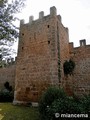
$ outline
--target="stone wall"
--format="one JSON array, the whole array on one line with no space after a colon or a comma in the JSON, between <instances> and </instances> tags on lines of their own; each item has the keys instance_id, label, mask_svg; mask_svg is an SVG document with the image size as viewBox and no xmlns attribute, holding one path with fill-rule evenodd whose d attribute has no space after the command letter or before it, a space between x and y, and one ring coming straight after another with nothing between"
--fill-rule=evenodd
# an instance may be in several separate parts
<instances>
[{"instance_id":1,"label":"stone wall","mask_svg":"<svg viewBox=\"0 0 90 120\"><path fill-rule=\"evenodd\" d=\"M57 11L55 7L51 7L50 10L50 14L46 16L44 16L44 12L42 10L39 14L39 19L35 20L33 16L30 16L29 21L29 23L25 24L24 20L21 20L20 25L20 34L19 39L18 54L16 63L8 66L4 68L0 68L0 89L4 89L4 83L8 81L13 88L15 87L14 99L14 103L37 102L44 91L50 86L59 86L64 88L66 92L70 95L77 94L75 95L90 94L90 45L86 45L86 40L80 40L80 47L76 47L76 48L73 47L73 43L69 43L69 33L68 28L64 27L62 23L61 16L57 15ZM75 66L76 65L72 76L69 75L67 77L64 73L63 69L63 65L66 60L70 60L71 59L75 62Z\"/></svg>"},{"instance_id":2,"label":"stone wall","mask_svg":"<svg viewBox=\"0 0 90 120\"><path fill-rule=\"evenodd\" d=\"M16 70L15 90L15 97L14 101L18 102L19 101L25 101L29 102L31 101L35 102L39 100L39 98L45 89L46 89L50 86L54 85L55 86L59 86L59 83L61 86L61 72L63 72L63 69L61 69L61 66L64 61L68 59L69 54L68 39L69 41L68 34L68 29L66 28L62 25L60 16L57 16L57 12L55 7L51 7L53 8L50 8L50 15L46 16L45 17L43 12L40 12L39 15L39 19L34 21L32 16L31 16L28 24L24 24L24 21L21 21L20 28L20 37L19 46L17 63ZM63 49L63 47L66 47L66 49ZM61 49L61 53L60 51Z\"/></svg>"},{"instance_id":3,"label":"stone wall","mask_svg":"<svg viewBox=\"0 0 90 120\"><path fill-rule=\"evenodd\" d=\"M73 61L74 59L76 65L75 67L74 74L72 80L73 80L73 84L72 87L73 85L73 90L75 94L79 95L84 94L90 94L90 45L86 45L86 41L85 40L81 40L80 43L80 47L73 48L73 44L74 43L70 44L70 50L71 58L73 58Z\"/></svg>"},{"instance_id":4,"label":"stone wall","mask_svg":"<svg viewBox=\"0 0 90 120\"><path fill-rule=\"evenodd\" d=\"M64 77L65 77L64 74L63 67L63 63L67 60L69 60L69 43L68 45L69 41L69 33L68 28L64 27L62 23L61 18L62 17L58 16L57 29L57 39L58 43L57 41L58 51L58 58L59 60L57 61L61 62L58 64L58 68L59 66L60 63L60 82L61 87L64 87L65 88L66 84L65 86L66 82L66 81Z\"/></svg>"},{"instance_id":5,"label":"stone wall","mask_svg":"<svg viewBox=\"0 0 90 120\"><path fill-rule=\"evenodd\" d=\"M86 41L81 39L80 43L80 47L74 48L72 43L69 44L69 37L68 28L64 27L61 20L61 16L57 14L56 8L51 6L50 11L50 15L44 16L44 12L43 11L39 13L39 19L35 20L33 16L30 16L29 21L29 23L25 24L23 19L22 21L21 19L20 26L20 33L18 50L18 54L16 67L15 86L14 103L36 102L37 102L44 91L50 86L59 86L64 88L69 95L75 94L90 93L90 45L86 45ZM67 60L68 60L71 59L76 62L74 63L76 64L75 69L73 75L69 76L68 74L68 77L64 75L63 67L63 63Z\"/></svg>"},{"instance_id":6,"label":"stone wall","mask_svg":"<svg viewBox=\"0 0 90 120\"><path fill-rule=\"evenodd\" d=\"M15 64L13 65L11 65L7 67L1 68L0 69L0 89L3 89L4 88L4 84L5 82L9 82L11 84L9 85L13 87L14 90L15 84L15 66L16 68Z\"/></svg>"}]
</instances>

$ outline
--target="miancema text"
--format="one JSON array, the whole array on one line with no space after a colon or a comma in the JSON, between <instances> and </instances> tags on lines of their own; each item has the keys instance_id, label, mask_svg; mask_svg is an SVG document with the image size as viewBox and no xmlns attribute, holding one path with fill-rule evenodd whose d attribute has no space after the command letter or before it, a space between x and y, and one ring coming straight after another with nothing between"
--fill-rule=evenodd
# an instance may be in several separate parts
<instances>
[{"instance_id":1,"label":"miancema text","mask_svg":"<svg viewBox=\"0 0 90 120\"><path fill-rule=\"evenodd\" d=\"M71 114L65 113L67 114L61 114L61 117L64 118L88 118L88 114Z\"/></svg>"}]
</instances>

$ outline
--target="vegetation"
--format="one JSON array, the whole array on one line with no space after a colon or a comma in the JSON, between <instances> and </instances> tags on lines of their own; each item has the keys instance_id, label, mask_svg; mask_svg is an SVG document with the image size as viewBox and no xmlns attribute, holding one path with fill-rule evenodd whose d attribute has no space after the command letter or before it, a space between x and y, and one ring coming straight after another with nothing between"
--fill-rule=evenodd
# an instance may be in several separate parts
<instances>
[{"instance_id":1,"label":"vegetation","mask_svg":"<svg viewBox=\"0 0 90 120\"><path fill-rule=\"evenodd\" d=\"M65 61L63 65L64 73L65 75L69 75L67 74L72 75L75 67L75 62L70 59L69 61Z\"/></svg>"},{"instance_id":2,"label":"vegetation","mask_svg":"<svg viewBox=\"0 0 90 120\"><path fill-rule=\"evenodd\" d=\"M6 56L10 55L12 52L16 52L14 50L10 48L13 44L14 40L15 41L19 34L19 32L18 28L15 24L16 21L19 20L16 16L16 14L20 12L24 6L25 0L0 0L0 55L1 53L3 57Z\"/></svg>"},{"instance_id":3,"label":"vegetation","mask_svg":"<svg viewBox=\"0 0 90 120\"><path fill-rule=\"evenodd\" d=\"M9 82L5 82L4 86L10 93L12 90L12 86L9 85Z\"/></svg>"},{"instance_id":4,"label":"vegetation","mask_svg":"<svg viewBox=\"0 0 90 120\"><path fill-rule=\"evenodd\" d=\"M75 96L71 97L67 96L63 90L62 89L54 88L49 88L44 94L41 99L39 104L39 108L40 116L41 120L53 120L57 119L55 115L58 113L58 119L62 119L60 118L60 114L67 114L65 113L72 114L88 114L89 116L90 112L90 96L84 96L81 98L79 98Z\"/></svg>"},{"instance_id":5,"label":"vegetation","mask_svg":"<svg viewBox=\"0 0 90 120\"><path fill-rule=\"evenodd\" d=\"M39 117L39 113L37 108L30 107L20 106L15 106L10 103L0 103L0 120L40 120Z\"/></svg>"},{"instance_id":6,"label":"vegetation","mask_svg":"<svg viewBox=\"0 0 90 120\"><path fill-rule=\"evenodd\" d=\"M50 107L53 103L55 101L59 99L60 98L65 99L66 97L66 95L64 91L62 90L64 89L60 89L56 87L52 87L48 88L48 89L43 95L40 100L39 105L39 109L41 120L48 120L52 119L53 115L54 114L50 115L52 113L48 112L50 111Z\"/></svg>"},{"instance_id":7,"label":"vegetation","mask_svg":"<svg viewBox=\"0 0 90 120\"><path fill-rule=\"evenodd\" d=\"M3 55L0 55L0 68L6 67L7 65L6 61L2 60L1 56Z\"/></svg>"},{"instance_id":8,"label":"vegetation","mask_svg":"<svg viewBox=\"0 0 90 120\"><path fill-rule=\"evenodd\" d=\"M12 47L16 41L14 42L15 41L10 41L5 44L1 43L5 41L3 40L1 40L0 43L0 56L2 57L2 61L1 62L4 60L5 61L6 60L7 62L8 59L12 59L13 58L12 55L15 55L15 57L17 53L16 52L15 48Z\"/></svg>"},{"instance_id":9,"label":"vegetation","mask_svg":"<svg viewBox=\"0 0 90 120\"><path fill-rule=\"evenodd\" d=\"M14 64L15 62L13 57L10 57L10 56L5 59L4 60L2 56L4 55L0 54L0 68L3 68L9 66L10 64ZM6 55L8 55L8 50L7 53Z\"/></svg>"},{"instance_id":10,"label":"vegetation","mask_svg":"<svg viewBox=\"0 0 90 120\"><path fill-rule=\"evenodd\" d=\"M61 89L56 87L51 87L47 89L47 90L42 96L39 103L39 109L37 108L21 106L14 106L10 103L0 103L0 119L5 120L57 120L55 119L60 120L62 120L62 118L60 118L60 114L86 114L90 115L90 95L86 96L84 96L81 98L79 98L75 96L71 97L67 96L65 92ZM4 85L7 86L8 86L8 84Z\"/></svg>"},{"instance_id":11,"label":"vegetation","mask_svg":"<svg viewBox=\"0 0 90 120\"><path fill-rule=\"evenodd\" d=\"M12 23L14 22L19 18L15 17L15 14L20 12L24 5L24 1L26 0L11 0L13 1L7 0L0 0L0 40L10 40L8 41L14 40L11 38L17 38L18 37L18 33L17 29L19 29Z\"/></svg>"},{"instance_id":12,"label":"vegetation","mask_svg":"<svg viewBox=\"0 0 90 120\"><path fill-rule=\"evenodd\" d=\"M13 87L9 85L9 82L6 82L4 85L5 88L0 91L0 102L12 102L14 97L14 92L12 88Z\"/></svg>"}]
</instances>

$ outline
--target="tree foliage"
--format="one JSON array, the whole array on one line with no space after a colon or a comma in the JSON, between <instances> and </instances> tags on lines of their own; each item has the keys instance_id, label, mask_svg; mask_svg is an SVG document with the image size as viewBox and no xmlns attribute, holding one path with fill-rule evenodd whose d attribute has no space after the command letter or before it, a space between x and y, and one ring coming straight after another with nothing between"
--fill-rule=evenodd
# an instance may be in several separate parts
<instances>
[{"instance_id":1,"label":"tree foliage","mask_svg":"<svg viewBox=\"0 0 90 120\"><path fill-rule=\"evenodd\" d=\"M81 97L80 98L74 95L70 97L71 96L67 96L67 95L64 91L63 89L55 87L51 87L53 88L48 88L47 90L42 96L39 103L39 109L40 117L41 119L39 120L66 120L69 118L67 117L65 118L61 117L61 114L86 114L90 115L90 95L84 95ZM73 117L70 119L74 120L75 116L73 119Z\"/></svg>"},{"instance_id":2,"label":"tree foliage","mask_svg":"<svg viewBox=\"0 0 90 120\"><path fill-rule=\"evenodd\" d=\"M5 82L4 85L4 89L1 89L0 92L0 102L12 102L14 97L14 93L12 87L13 86L10 86L9 82Z\"/></svg>"},{"instance_id":3,"label":"tree foliage","mask_svg":"<svg viewBox=\"0 0 90 120\"><path fill-rule=\"evenodd\" d=\"M69 61L65 61L63 65L64 73L65 75L69 75L67 74L72 75L75 67L75 62L70 59Z\"/></svg>"},{"instance_id":4,"label":"tree foliage","mask_svg":"<svg viewBox=\"0 0 90 120\"><path fill-rule=\"evenodd\" d=\"M4 40L5 43L5 40L10 40L8 41L15 40L13 39L18 37L18 29L14 24L14 22L19 18L15 17L15 14L19 13L24 5L24 1L26 0L11 0L13 1L9 0L0 0L0 40Z\"/></svg>"},{"instance_id":5,"label":"tree foliage","mask_svg":"<svg viewBox=\"0 0 90 120\"><path fill-rule=\"evenodd\" d=\"M26 0L0 0L0 56L2 53L2 57L5 58L5 56L7 56L11 55L12 48L11 47L16 39L17 37L18 39L19 31L18 27L16 27L15 22L20 19L16 17L16 14L20 12L21 12L22 8L24 7L25 3Z\"/></svg>"}]
</instances>

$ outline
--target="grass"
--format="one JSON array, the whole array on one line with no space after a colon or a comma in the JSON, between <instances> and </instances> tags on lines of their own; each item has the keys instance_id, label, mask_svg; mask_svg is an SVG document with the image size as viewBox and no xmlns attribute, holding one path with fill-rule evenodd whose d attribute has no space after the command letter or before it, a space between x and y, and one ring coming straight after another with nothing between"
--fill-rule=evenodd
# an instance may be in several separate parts
<instances>
[{"instance_id":1,"label":"grass","mask_svg":"<svg viewBox=\"0 0 90 120\"><path fill-rule=\"evenodd\" d=\"M39 120L39 115L38 108L31 107L19 106L15 106L11 104L13 103L0 103L0 120Z\"/></svg>"}]
</instances>

